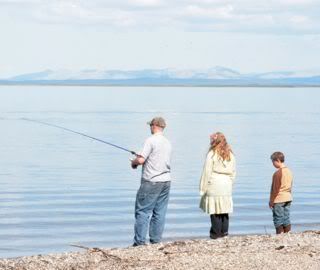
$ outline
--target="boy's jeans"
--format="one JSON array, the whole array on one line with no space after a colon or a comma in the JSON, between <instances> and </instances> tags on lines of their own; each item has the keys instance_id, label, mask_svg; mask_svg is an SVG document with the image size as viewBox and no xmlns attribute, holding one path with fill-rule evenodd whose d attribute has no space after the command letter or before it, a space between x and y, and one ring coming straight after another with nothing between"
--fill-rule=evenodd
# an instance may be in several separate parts
<instances>
[{"instance_id":1,"label":"boy's jeans","mask_svg":"<svg viewBox=\"0 0 320 270\"><path fill-rule=\"evenodd\" d=\"M148 229L149 222L150 220L149 235L151 243L157 243L161 241L162 234L164 229L165 218L169 197L170 185L170 181L166 182L158 182L142 181L136 197L135 212L135 223L134 230L135 234L134 239L134 245L141 245L145 244L146 236Z\"/></svg>"},{"instance_id":2,"label":"boy's jeans","mask_svg":"<svg viewBox=\"0 0 320 270\"><path fill-rule=\"evenodd\" d=\"M290 210L291 202L284 202L282 203L275 203L273 209L273 220L275 228L278 228L279 226L283 226L285 227L291 224L290 221Z\"/></svg>"}]
</instances>

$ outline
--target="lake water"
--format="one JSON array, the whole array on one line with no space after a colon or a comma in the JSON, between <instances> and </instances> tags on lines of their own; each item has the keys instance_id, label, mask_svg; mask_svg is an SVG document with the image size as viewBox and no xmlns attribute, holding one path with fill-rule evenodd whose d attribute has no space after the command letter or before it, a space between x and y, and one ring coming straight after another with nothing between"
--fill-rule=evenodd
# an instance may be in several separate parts
<instances>
[{"instance_id":1,"label":"lake water","mask_svg":"<svg viewBox=\"0 0 320 270\"><path fill-rule=\"evenodd\" d=\"M237 157L237 176L234 188L234 212L230 221L230 234L253 234L274 233L271 212L268 207L268 199L273 168L269 158L272 152L280 150L286 154L287 164L294 173L292 220L294 231L320 229L320 172L319 168L320 152L320 88L192 88L174 87L66 87L33 86L0 86L0 257L8 257L78 250L70 244L105 247L119 247L132 245L135 195L139 186L140 170L131 170L129 162L130 154L101 143L61 130L21 120L25 117L59 125L100 138L133 150L139 150L149 134L149 128L145 123L157 114L167 118L168 126L165 133L174 146L172 165L173 182L164 236L164 241L185 238L208 237L209 217L198 208L199 201L198 184L211 133L215 131L224 131Z\"/></svg>"}]
</instances>

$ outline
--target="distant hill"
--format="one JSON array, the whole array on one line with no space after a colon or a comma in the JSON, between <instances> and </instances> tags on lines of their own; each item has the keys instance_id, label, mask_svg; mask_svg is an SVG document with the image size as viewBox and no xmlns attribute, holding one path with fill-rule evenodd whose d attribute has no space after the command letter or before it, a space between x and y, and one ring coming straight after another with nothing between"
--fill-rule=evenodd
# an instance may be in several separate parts
<instances>
[{"instance_id":1,"label":"distant hill","mask_svg":"<svg viewBox=\"0 0 320 270\"><path fill-rule=\"evenodd\" d=\"M160 86L164 86L168 85L175 86L265 86L320 86L320 72L299 72L287 71L249 74L242 74L234 70L228 68L216 66L216 67L201 70L197 69L182 70L174 69L154 69L132 70L125 71L123 70L100 70L92 69L77 71L61 70L55 71L51 70L47 70L39 72L19 75L6 79L0 80L0 84L16 84L21 85L26 84L47 85L45 84L56 85L106 85L129 86L139 86L143 85Z\"/></svg>"}]
</instances>

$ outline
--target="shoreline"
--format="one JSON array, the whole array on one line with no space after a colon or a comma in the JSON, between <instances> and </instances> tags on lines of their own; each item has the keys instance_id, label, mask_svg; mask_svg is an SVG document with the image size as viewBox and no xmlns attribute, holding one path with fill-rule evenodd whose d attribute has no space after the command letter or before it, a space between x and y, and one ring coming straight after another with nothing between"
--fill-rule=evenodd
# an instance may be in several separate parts
<instances>
[{"instance_id":1,"label":"shoreline","mask_svg":"<svg viewBox=\"0 0 320 270\"><path fill-rule=\"evenodd\" d=\"M141 88L145 87L164 88L168 87L175 88L173 87L194 88L319 88L320 84L271 84L238 84L240 85L234 84L220 84L222 85L216 84L115 84L93 83L1 83L0 81L0 86L33 86L31 87L39 86L39 87L43 86L66 87L115 87L119 88L124 87Z\"/></svg>"},{"instance_id":2,"label":"shoreline","mask_svg":"<svg viewBox=\"0 0 320 270\"><path fill-rule=\"evenodd\" d=\"M60 269L69 270L130 269L248 269L279 269L283 268L287 270L300 269L320 269L320 231L305 231L305 232L276 235L252 235L230 236L215 240L205 239L182 240L157 244L136 247L118 248L92 248L80 246L74 246L81 249L81 251L56 254L39 255L6 259L0 259L0 269L7 270L17 269L30 270L47 270Z\"/></svg>"}]
</instances>

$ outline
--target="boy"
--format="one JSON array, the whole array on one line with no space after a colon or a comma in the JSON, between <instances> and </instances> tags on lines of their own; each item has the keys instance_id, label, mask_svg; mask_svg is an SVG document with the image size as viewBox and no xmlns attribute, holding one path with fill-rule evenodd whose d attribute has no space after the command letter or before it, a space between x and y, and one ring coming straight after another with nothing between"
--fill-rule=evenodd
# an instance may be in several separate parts
<instances>
[{"instance_id":1,"label":"boy","mask_svg":"<svg viewBox=\"0 0 320 270\"><path fill-rule=\"evenodd\" d=\"M290 215L290 207L292 199L291 193L293 176L290 170L284 165L285 158L283 152L276 152L271 155L271 158L273 165L277 170L273 175L272 184L270 193L270 197L269 206L273 212L273 220L276 231L277 234L289 232L291 230Z\"/></svg>"}]
</instances>

